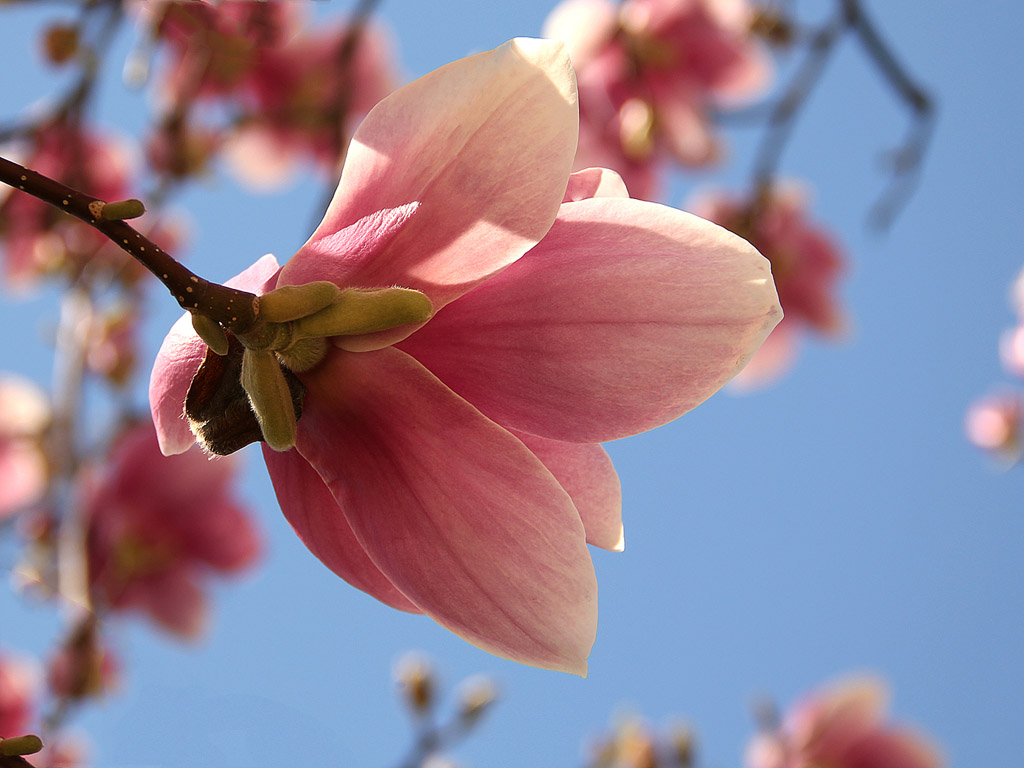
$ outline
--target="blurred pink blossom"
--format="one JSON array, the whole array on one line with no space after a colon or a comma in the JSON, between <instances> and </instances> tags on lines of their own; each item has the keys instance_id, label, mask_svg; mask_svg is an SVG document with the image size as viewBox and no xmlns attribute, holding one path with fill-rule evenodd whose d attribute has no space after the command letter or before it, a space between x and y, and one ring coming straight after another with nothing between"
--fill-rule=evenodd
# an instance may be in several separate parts
<instances>
[{"instance_id":1,"label":"blurred pink blossom","mask_svg":"<svg viewBox=\"0 0 1024 768\"><path fill-rule=\"evenodd\" d=\"M446 66L397 91L376 106L355 134L335 197L316 232L282 269L267 255L230 283L254 292L324 280L352 289L412 288L428 297L434 312L429 321L334 337L320 364L297 374L306 389L295 450L263 452L284 514L312 552L347 581L397 609L424 614L489 652L529 664L583 674L597 628L596 580L587 545L623 548L618 477L599 442L641 432L672 420L703 401L737 372L779 319L779 308L766 261L742 239L701 219L660 205L629 199L615 174L595 169L570 177L578 126L573 72L563 46L549 41L519 40ZM184 316L165 339L151 377L150 402L164 452L186 450L195 440L181 413L187 389L207 350Z\"/></svg>"},{"instance_id":2,"label":"blurred pink blossom","mask_svg":"<svg viewBox=\"0 0 1024 768\"><path fill-rule=\"evenodd\" d=\"M42 444L43 437L50 420L49 402L42 390L28 380L8 374L0 376L0 520L40 500L46 491L48 475L48 464Z\"/></svg>"},{"instance_id":3,"label":"blurred pink blossom","mask_svg":"<svg viewBox=\"0 0 1024 768\"><path fill-rule=\"evenodd\" d=\"M242 180L256 187L274 186L287 178L299 159L309 159L335 176L347 141L363 116L395 87L392 47L383 29L376 25L367 25L360 30L351 52L344 50L352 43L349 27L335 27L297 37L288 45L265 52L254 77L249 119L232 132L225 145L226 157L234 173Z\"/></svg>"},{"instance_id":4,"label":"blurred pink blossom","mask_svg":"<svg viewBox=\"0 0 1024 768\"><path fill-rule=\"evenodd\" d=\"M1024 325L1018 325L1017 327L1007 330L1001 335L999 345L1000 359L1006 371L1018 377L1024 377Z\"/></svg>"},{"instance_id":5,"label":"blurred pink blossom","mask_svg":"<svg viewBox=\"0 0 1024 768\"><path fill-rule=\"evenodd\" d=\"M96 230L35 197L13 191L0 204L0 235L3 241L4 272L9 287L18 290L29 289L39 277L61 271L75 273L81 271L87 263L94 266L102 262L108 269L141 271L134 261ZM105 201L116 201L129 197L129 178L132 165L131 154L126 145L106 135L83 132L79 127L66 123L55 123L43 128L34 135L24 164L36 171Z\"/></svg>"},{"instance_id":6,"label":"blurred pink blossom","mask_svg":"<svg viewBox=\"0 0 1024 768\"><path fill-rule=\"evenodd\" d=\"M203 0L145 0L135 3L135 9L155 32L157 38L168 44L170 59L164 87L164 95L170 102L191 101L196 98L219 98L249 87L266 50L286 44L300 33L306 17L305 4L294 2L266 2L262 0L236 0L214 3Z\"/></svg>"},{"instance_id":7,"label":"blurred pink blossom","mask_svg":"<svg viewBox=\"0 0 1024 768\"><path fill-rule=\"evenodd\" d=\"M214 4L204 2L162 3L146 9L171 54L167 75L161 86L169 118L148 143L154 166L179 176L199 171L215 151L223 151L231 169L245 182L257 187L272 187L287 179L299 160L311 160L334 176L348 140L359 119L394 88L395 77L391 42L378 24L366 24L357 29L337 25L324 29L307 29L303 3L246 1ZM184 120L195 100L221 102L232 114L232 125L219 131Z\"/></svg>"},{"instance_id":8,"label":"blurred pink blossom","mask_svg":"<svg viewBox=\"0 0 1024 768\"><path fill-rule=\"evenodd\" d=\"M247 510L233 497L234 462L229 459L212 460L198 449L169 458L161 454L153 424L145 423L127 429L116 442L105 463L84 476L80 491L88 532L89 577L94 601L116 611L141 611L166 630L183 637L196 637L203 628L207 611L203 583L210 575L236 573L252 565L260 555L261 543Z\"/></svg>"},{"instance_id":9,"label":"blurred pink blossom","mask_svg":"<svg viewBox=\"0 0 1024 768\"><path fill-rule=\"evenodd\" d=\"M807 218L805 197L795 185L775 187L758 205L720 193L707 193L691 202L690 209L747 239L771 262L772 274L785 316L733 383L740 388L751 388L775 382L793 364L802 331L807 330L832 338L841 337L846 323L835 299L836 284L845 268L845 258L830 234Z\"/></svg>"},{"instance_id":10,"label":"blurred pink blossom","mask_svg":"<svg viewBox=\"0 0 1024 768\"><path fill-rule=\"evenodd\" d=\"M790 711L778 732L762 732L747 746L746 768L805 768L809 766L827 766L831 768L939 768L944 762L938 750L927 738L904 726L893 726L885 722L888 694L885 684L880 680L868 677L844 681L809 697Z\"/></svg>"},{"instance_id":11,"label":"blurred pink blossom","mask_svg":"<svg viewBox=\"0 0 1024 768\"><path fill-rule=\"evenodd\" d=\"M85 363L89 370L116 385L124 385L129 381L135 369L137 345L136 333L139 322L137 311L125 305L100 314L94 315L88 324L88 332L85 340L86 352Z\"/></svg>"},{"instance_id":12,"label":"blurred pink blossom","mask_svg":"<svg viewBox=\"0 0 1024 768\"><path fill-rule=\"evenodd\" d=\"M972 443L1002 459L1012 463L1020 459L1022 447L1022 426L1024 426L1024 401L1019 393L1010 391L986 396L975 401L969 408L966 415L964 427L968 438Z\"/></svg>"},{"instance_id":13,"label":"blurred pink blossom","mask_svg":"<svg viewBox=\"0 0 1024 768\"><path fill-rule=\"evenodd\" d=\"M0 652L0 738L8 738L26 735L34 728L36 713L36 701L39 691L39 681L38 670L28 661Z\"/></svg>"},{"instance_id":14,"label":"blurred pink blossom","mask_svg":"<svg viewBox=\"0 0 1024 768\"><path fill-rule=\"evenodd\" d=\"M648 200L658 195L658 165L671 159L688 166L703 166L717 161L722 153L709 116L711 106L733 105L761 94L769 81L771 68L766 52L751 31L755 8L745 0L626 0L618 5L610 0L564 0L552 12L544 26L543 36L567 42L579 82L581 125L576 167L605 166L621 173L632 196Z\"/></svg>"}]
</instances>

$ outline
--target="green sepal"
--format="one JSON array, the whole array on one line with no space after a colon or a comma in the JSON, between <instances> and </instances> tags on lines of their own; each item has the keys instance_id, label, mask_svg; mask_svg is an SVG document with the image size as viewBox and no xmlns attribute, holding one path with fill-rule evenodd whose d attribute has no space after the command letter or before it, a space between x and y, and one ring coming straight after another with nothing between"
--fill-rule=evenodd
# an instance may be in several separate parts
<instances>
[{"instance_id":1,"label":"green sepal","mask_svg":"<svg viewBox=\"0 0 1024 768\"><path fill-rule=\"evenodd\" d=\"M423 323L430 318L433 312L433 306L429 298L423 293L413 289L392 287L376 289L363 289L351 288L341 291L340 296L330 305L316 313L296 320L293 326L298 337L324 337L367 334L409 324Z\"/></svg>"},{"instance_id":2,"label":"green sepal","mask_svg":"<svg viewBox=\"0 0 1024 768\"><path fill-rule=\"evenodd\" d=\"M328 281L317 281L305 284L282 286L259 297L259 317L268 322L289 322L318 312L335 301L341 292L337 285Z\"/></svg>"},{"instance_id":3,"label":"green sepal","mask_svg":"<svg viewBox=\"0 0 1024 768\"><path fill-rule=\"evenodd\" d=\"M246 349L243 354L240 380L252 406L265 441L273 450L284 451L294 447L296 439L296 416L291 394L282 369L274 352Z\"/></svg>"},{"instance_id":4,"label":"green sepal","mask_svg":"<svg viewBox=\"0 0 1024 768\"><path fill-rule=\"evenodd\" d=\"M191 316L192 324L195 331L213 352L220 356L227 354L229 347L228 339L224 330L216 321L201 313L195 312Z\"/></svg>"}]
</instances>

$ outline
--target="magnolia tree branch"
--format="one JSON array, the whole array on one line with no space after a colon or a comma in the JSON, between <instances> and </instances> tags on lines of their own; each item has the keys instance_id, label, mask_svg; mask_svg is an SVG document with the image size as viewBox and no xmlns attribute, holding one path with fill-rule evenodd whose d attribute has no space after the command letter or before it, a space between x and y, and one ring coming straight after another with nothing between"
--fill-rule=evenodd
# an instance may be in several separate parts
<instances>
[{"instance_id":1,"label":"magnolia tree branch","mask_svg":"<svg viewBox=\"0 0 1024 768\"><path fill-rule=\"evenodd\" d=\"M132 201L108 203L83 193L4 158L0 157L0 182L31 195L77 218L97 230L153 273L165 286L185 310L207 316L234 333L243 333L254 324L256 317L255 294L226 287L197 276L122 219L141 214L141 204L130 205Z\"/></svg>"},{"instance_id":2,"label":"magnolia tree branch","mask_svg":"<svg viewBox=\"0 0 1024 768\"><path fill-rule=\"evenodd\" d=\"M886 227L911 194L918 180L924 154L930 140L934 123L935 107L931 95L914 81L885 42L858 0L843 0L843 9L850 27L856 35L868 56L901 99L914 112L906 141L893 154L892 181L872 212L872 218L879 227Z\"/></svg>"},{"instance_id":3,"label":"magnolia tree branch","mask_svg":"<svg viewBox=\"0 0 1024 768\"><path fill-rule=\"evenodd\" d=\"M934 105L928 93L914 81L882 37L864 9L861 0L839 0L838 12L810 37L806 59L797 70L783 96L771 107L767 119L767 129L755 158L753 176L756 199L762 198L775 177L782 153L791 136L797 114L822 76L826 65L837 44L847 32L854 34L870 60L879 70L896 95L912 111L912 122L906 141L893 153L892 178L888 187L872 210L871 219L876 226L887 227L909 197L918 177L926 148L930 140L934 119Z\"/></svg>"}]
</instances>

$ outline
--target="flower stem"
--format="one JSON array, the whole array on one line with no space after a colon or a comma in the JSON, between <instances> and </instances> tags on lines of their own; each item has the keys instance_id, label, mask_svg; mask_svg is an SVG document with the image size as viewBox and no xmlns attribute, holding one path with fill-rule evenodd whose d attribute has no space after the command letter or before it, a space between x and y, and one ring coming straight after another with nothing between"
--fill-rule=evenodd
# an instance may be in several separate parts
<instances>
[{"instance_id":1,"label":"flower stem","mask_svg":"<svg viewBox=\"0 0 1024 768\"><path fill-rule=\"evenodd\" d=\"M97 214L98 207L105 205L105 201L92 197L0 156L0 182L31 195L77 218L100 232L144 266L160 280L184 309L206 315L234 333L243 333L252 326L256 319L255 294L226 287L198 277L130 225L121 220L107 220Z\"/></svg>"}]
</instances>

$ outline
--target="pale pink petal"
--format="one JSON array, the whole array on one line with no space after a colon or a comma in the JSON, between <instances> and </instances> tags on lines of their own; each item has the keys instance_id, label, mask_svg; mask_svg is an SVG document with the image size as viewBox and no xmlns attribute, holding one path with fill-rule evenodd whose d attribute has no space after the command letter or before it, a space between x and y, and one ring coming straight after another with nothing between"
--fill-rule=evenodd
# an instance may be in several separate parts
<instances>
[{"instance_id":1,"label":"pale pink petal","mask_svg":"<svg viewBox=\"0 0 1024 768\"><path fill-rule=\"evenodd\" d=\"M730 381L730 389L737 393L750 392L777 382L793 365L800 342L799 333L794 332L794 324L784 318L775 328L738 374Z\"/></svg>"},{"instance_id":2,"label":"pale pink petal","mask_svg":"<svg viewBox=\"0 0 1024 768\"><path fill-rule=\"evenodd\" d=\"M541 34L543 38L563 41L567 46L574 67L580 68L598 56L603 47L610 42L618 26L618 12L614 4L608 0L563 0L550 13L544 23Z\"/></svg>"},{"instance_id":3,"label":"pale pink petal","mask_svg":"<svg viewBox=\"0 0 1024 768\"><path fill-rule=\"evenodd\" d=\"M285 268L282 280L296 284L319 279L330 268L332 279L353 287L397 285L425 291L438 308L517 259L542 237L556 216L574 156L578 125L574 74L562 44L520 38L493 50L449 64L392 93L372 110L354 136L336 194L319 228ZM422 208L393 241L374 253L343 254L321 245L321 241L378 210L404 207L417 201ZM328 268L325 259L338 261Z\"/></svg>"},{"instance_id":4,"label":"pale pink petal","mask_svg":"<svg viewBox=\"0 0 1024 768\"><path fill-rule=\"evenodd\" d=\"M400 591L443 626L491 653L532 665L584 674L588 655L596 633L596 582L580 518L567 494L543 465L522 443L457 396L411 358L392 347L368 353L335 352L305 380L308 390L296 446L327 484L370 558Z\"/></svg>"},{"instance_id":5,"label":"pale pink petal","mask_svg":"<svg viewBox=\"0 0 1024 768\"><path fill-rule=\"evenodd\" d=\"M422 612L404 596L375 566L355 537L345 516L334 497L313 468L297 451L277 452L263 445L263 453L282 511L302 541L317 558L344 580L388 605L400 610L416 613Z\"/></svg>"},{"instance_id":6,"label":"pale pink petal","mask_svg":"<svg viewBox=\"0 0 1024 768\"><path fill-rule=\"evenodd\" d=\"M195 440L184 414L184 402L190 383L206 353L206 346L193 330L190 313L185 313L173 326L158 351L151 376L149 391L150 406L161 449L165 455L181 453L193 445ZM277 260L269 253L225 284L231 287L256 293L263 293L278 270Z\"/></svg>"},{"instance_id":7,"label":"pale pink petal","mask_svg":"<svg viewBox=\"0 0 1024 768\"><path fill-rule=\"evenodd\" d=\"M719 145L706 116L700 94L691 88L680 87L679 83L670 81L658 89L655 99L657 124L660 137L664 140L671 154L681 163L692 166L708 165L718 160L721 153Z\"/></svg>"},{"instance_id":8,"label":"pale pink petal","mask_svg":"<svg viewBox=\"0 0 1024 768\"><path fill-rule=\"evenodd\" d=\"M651 429L679 416L709 397L740 369L781 316L767 261L742 239L713 224L671 208L631 199L601 198L566 204L545 240L518 263L449 306L401 345L449 386L498 423L532 434L573 442L600 442Z\"/></svg>"},{"instance_id":9,"label":"pale pink petal","mask_svg":"<svg viewBox=\"0 0 1024 768\"><path fill-rule=\"evenodd\" d=\"M37 445L0 439L0 522L8 515L21 509L39 500L45 492L48 472L45 456Z\"/></svg>"},{"instance_id":10,"label":"pale pink petal","mask_svg":"<svg viewBox=\"0 0 1024 768\"><path fill-rule=\"evenodd\" d=\"M556 441L510 430L517 437L540 459L571 498L583 522L589 544L613 551L622 551L624 547L623 527L621 517L621 488L617 474L605 450L599 444L581 444Z\"/></svg>"},{"instance_id":11,"label":"pale pink petal","mask_svg":"<svg viewBox=\"0 0 1024 768\"><path fill-rule=\"evenodd\" d=\"M629 194L621 176L614 171L605 168L591 167L572 173L562 203L572 202L599 197L615 197L628 198Z\"/></svg>"}]
</instances>

